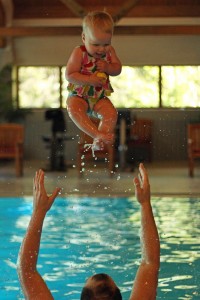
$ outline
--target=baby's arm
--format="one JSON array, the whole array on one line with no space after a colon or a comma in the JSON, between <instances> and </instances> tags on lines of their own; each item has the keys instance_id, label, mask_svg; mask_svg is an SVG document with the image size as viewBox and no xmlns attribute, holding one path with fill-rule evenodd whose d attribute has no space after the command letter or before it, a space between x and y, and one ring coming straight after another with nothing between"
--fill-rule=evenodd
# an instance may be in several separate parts
<instances>
[{"instance_id":1,"label":"baby's arm","mask_svg":"<svg viewBox=\"0 0 200 300\"><path fill-rule=\"evenodd\" d=\"M102 79L96 76L96 74L87 75L83 74L80 72L82 63L82 52L80 48L78 47L74 49L68 61L66 68L65 76L67 80L71 83L81 85L86 85L101 86L102 84Z\"/></svg>"},{"instance_id":2,"label":"baby's arm","mask_svg":"<svg viewBox=\"0 0 200 300\"><path fill-rule=\"evenodd\" d=\"M104 72L108 74L108 75L115 76L119 75L121 72L122 66L120 61L113 47L111 46L110 45L111 59L111 63L109 63L103 60L99 60L97 63L97 70L100 72Z\"/></svg>"}]
</instances>

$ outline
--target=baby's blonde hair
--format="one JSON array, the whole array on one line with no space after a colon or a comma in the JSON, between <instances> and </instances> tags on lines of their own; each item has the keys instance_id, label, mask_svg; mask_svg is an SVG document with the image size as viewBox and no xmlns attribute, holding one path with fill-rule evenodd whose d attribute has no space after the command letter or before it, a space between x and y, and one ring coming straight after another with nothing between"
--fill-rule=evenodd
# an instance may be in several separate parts
<instances>
[{"instance_id":1,"label":"baby's blonde hair","mask_svg":"<svg viewBox=\"0 0 200 300\"><path fill-rule=\"evenodd\" d=\"M84 17L83 22L83 32L86 33L88 29L91 30L94 28L98 28L104 32L112 34L113 32L114 27L114 23L112 18L110 14L106 12L102 11L92 11L94 12L90 12Z\"/></svg>"}]
</instances>

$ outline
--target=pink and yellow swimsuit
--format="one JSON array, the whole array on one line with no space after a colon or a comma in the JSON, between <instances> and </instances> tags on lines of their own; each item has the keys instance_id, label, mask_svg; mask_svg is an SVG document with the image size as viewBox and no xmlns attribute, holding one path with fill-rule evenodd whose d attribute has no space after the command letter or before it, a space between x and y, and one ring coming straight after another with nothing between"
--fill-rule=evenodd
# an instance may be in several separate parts
<instances>
[{"instance_id":1,"label":"pink and yellow swimsuit","mask_svg":"<svg viewBox=\"0 0 200 300\"><path fill-rule=\"evenodd\" d=\"M113 92L113 89L111 85L109 80L109 76L107 76L107 78L104 84L100 87L96 87L88 85L81 85L70 83L69 83L67 88L69 92L69 95L76 95L86 100L89 106L89 110L93 111L93 107L95 103L96 104L98 100L108 96ZM82 58L83 56L82 62L81 73L86 75L90 75L96 71L96 65L97 59L91 56L86 50L85 46L84 45L80 46L79 46L82 51ZM108 52L100 59L102 59L109 63L111 62L111 56L110 52Z\"/></svg>"}]
</instances>

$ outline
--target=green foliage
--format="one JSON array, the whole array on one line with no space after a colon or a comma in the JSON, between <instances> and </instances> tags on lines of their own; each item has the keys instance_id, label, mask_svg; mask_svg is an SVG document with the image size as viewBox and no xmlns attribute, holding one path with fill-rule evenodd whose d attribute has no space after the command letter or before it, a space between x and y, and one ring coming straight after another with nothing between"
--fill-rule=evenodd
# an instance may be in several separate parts
<instances>
[{"instance_id":1,"label":"green foliage","mask_svg":"<svg viewBox=\"0 0 200 300\"><path fill-rule=\"evenodd\" d=\"M159 100L158 79L159 81L158 72L159 71L158 67L153 67L145 66L143 67L123 67L122 72L119 76L115 77L111 77L111 82L114 89L114 93L112 94L111 98L113 102L116 107L136 108L145 107L159 107Z\"/></svg>"},{"instance_id":2,"label":"green foliage","mask_svg":"<svg viewBox=\"0 0 200 300\"><path fill-rule=\"evenodd\" d=\"M0 75L0 121L7 122L14 122L23 119L28 112L30 112L29 110L25 110L19 109L15 106L15 104L12 100L12 68L9 64L8 66L1 70Z\"/></svg>"},{"instance_id":3,"label":"green foliage","mask_svg":"<svg viewBox=\"0 0 200 300\"><path fill-rule=\"evenodd\" d=\"M0 114L1 118L6 116L7 112L11 110L13 108L12 104L11 91L11 68L10 66L6 66L0 73Z\"/></svg>"},{"instance_id":4,"label":"green foliage","mask_svg":"<svg viewBox=\"0 0 200 300\"><path fill-rule=\"evenodd\" d=\"M200 107L200 66L180 66L174 67L170 66L162 67L162 76L163 80L162 91L162 100L163 106L172 107Z\"/></svg>"}]
</instances>

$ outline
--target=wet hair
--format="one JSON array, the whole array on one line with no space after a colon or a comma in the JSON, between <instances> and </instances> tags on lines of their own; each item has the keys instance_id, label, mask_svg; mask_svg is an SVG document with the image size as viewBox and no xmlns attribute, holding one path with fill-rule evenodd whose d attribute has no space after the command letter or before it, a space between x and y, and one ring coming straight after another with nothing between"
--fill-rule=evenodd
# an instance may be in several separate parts
<instances>
[{"instance_id":1,"label":"wet hair","mask_svg":"<svg viewBox=\"0 0 200 300\"><path fill-rule=\"evenodd\" d=\"M84 34L88 29L91 30L94 28L98 28L102 30L104 32L112 34L113 33L114 23L112 18L110 14L106 12L102 11L92 11L94 12L90 12L84 17L82 27L83 25L83 30Z\"/></svg>"},{"instance_id":2,"label":"wet hair","mask_svg":"<svg viewBox=\"0 0 200 300\"><path fill-rule=\"evenodd\" d=\"M107 274L101 273L102 274L97 274L93 276L92 277L93 280L97 282L99 282L99 284L93 289L89 287L84 287L82 290L81 296L81 300L122 300L122 296L120 290L116 287L114 290L113 288L109 283L109 277Z\"/></svg>"}]
</instances>

